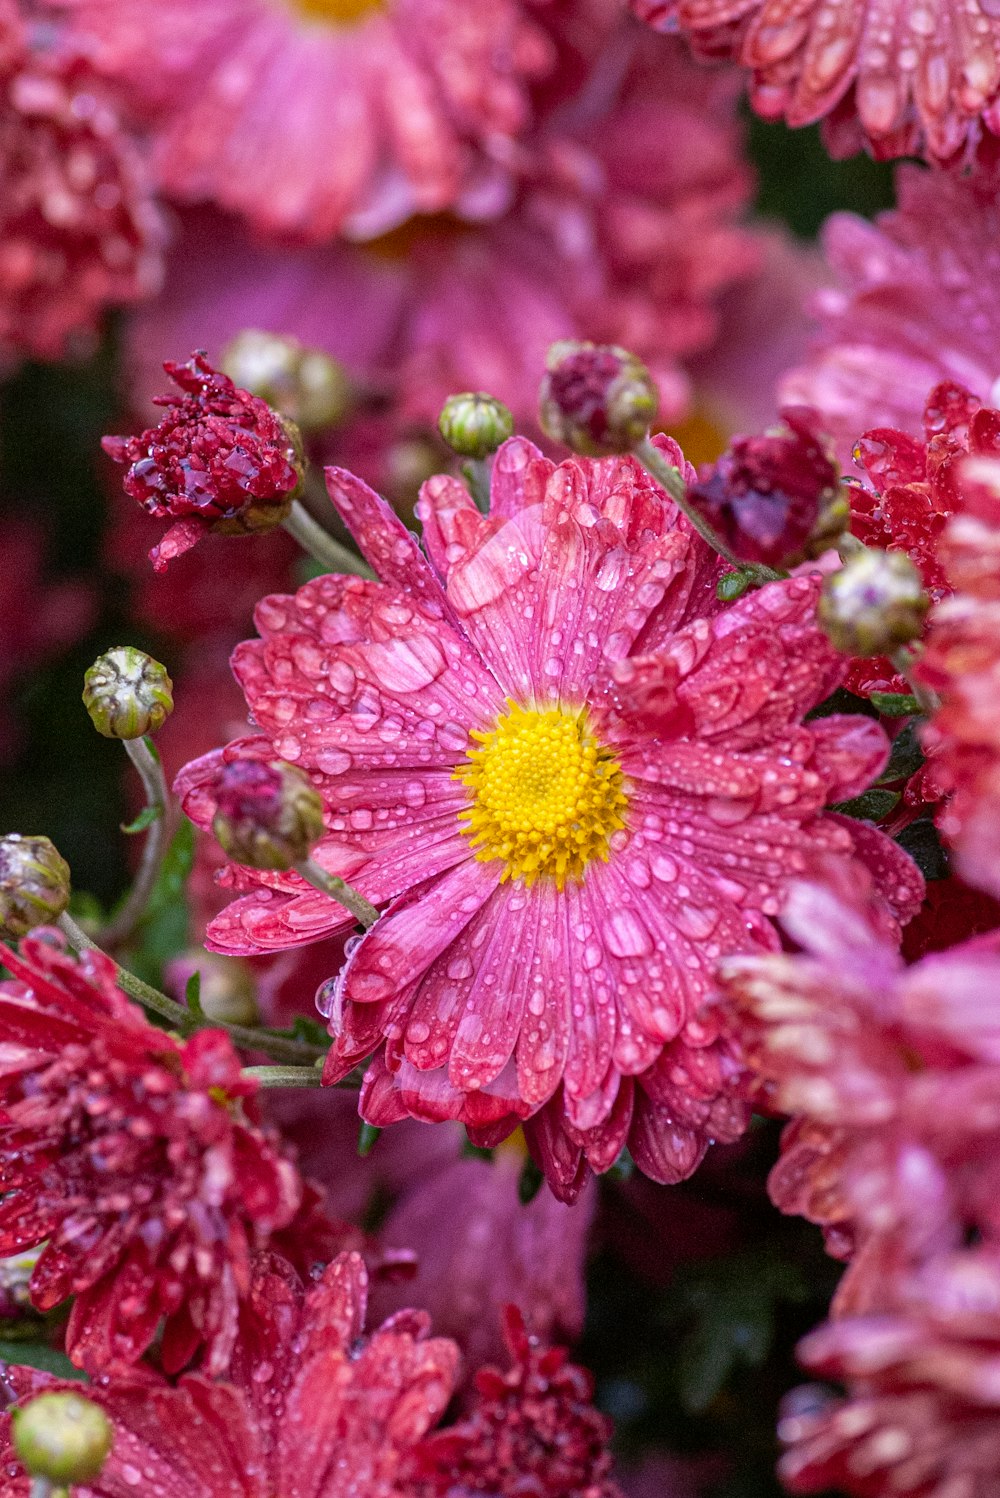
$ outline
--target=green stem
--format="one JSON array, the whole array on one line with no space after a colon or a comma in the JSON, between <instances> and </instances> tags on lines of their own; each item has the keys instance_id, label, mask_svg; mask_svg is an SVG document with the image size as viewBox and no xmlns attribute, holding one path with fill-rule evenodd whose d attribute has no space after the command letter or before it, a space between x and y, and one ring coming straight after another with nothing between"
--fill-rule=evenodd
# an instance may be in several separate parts
<instances>
[{"instance_id":1,"label":"green stem","mask_svg":"<svg viewBox=\"0 0 1000 1498\"><path fill-rule=\"evenodd\" d=\"M486 460L470 459L462 464L461 470L471 496L481 513L488 514L490 506L490 489L491 479L490 468Z\"/></svg>"},{"instance_id":2,"label":"green stem","mask_svg":"<svg viewBox=\"0 0 1000 1498\"><path fill-rule=\"evenodd\" d=\"M366 930L371 928L378 918L378 910L366 899L338 876L328 874L311 857L302 861L295 866L298 873L315 888L336 901L349 911Z\"/></svg>"},{"instance_id":3,"label":"green stem","mask_svg":"<svg viewBox=\"0 0 1000 1498\"><path fill-rule=\"evenodd\" d=\"M201 1021L188 1009L115 963L117 986L145 1008L157 1014L185 1035L199 1028L223 1029L237 1047L268 1053L277 1060L308 1065L326 1054L322 1048L250 1028L206 1019ZM64 913L57 922L76 951L103 951L68 914Z\"/></svg>"},{"instance_id":4,"label":"green stem","mask_svg":"<svg viewBox=\"0 0 1000 1498\"><path fill-rule=\"evenodd\" d=\"M294 500L283 525L305 551L326 571L337 573L348 573L371 579L376 575L362 558L339 542L316 520L299 500Z\"/></svg>"},{"instance_id":5,"label":"green stem","mask_svg":"<svg viewBox=\"0 0 1000 1498\"><path fill-rule=\"evenodd\" d=\"M940 707L940 700L935 692L923 686L915 677L914 668L917 656L911 647L901 646L888 657L897 671L907 682L914 698L925 715L930 716L936 713Z\"/></svg>"},{"instance_id":6,"label":"green stem","mask_svg":"<svg viewBox=\"0 0 1000 1498\"><path fill-rule=\"evenodd\" d=\"M707 521L688 501L685 481L679 469L665 459L647 436L633 451L633 455L670 496L703 540L736 569L740 569L744 566Z\"/></svg>"},{"instance_id":7,"label":"green stem","mask_svg":"<svg viewBox=\"0 0 1000 1498\"><path fill-rule=\"evenodd\" d=\"M264 1088L319 1088L322 1084L322 1073L320 1068L295 1066L263 1066L243 1067L242 1075L253 1078Z\"/></svg>"},{"instance_id":8,"label":"green stem","mask_svg":"<svg viewBox=\"0 0 1000 1498\"><path fill-rule=\"evenodd\" d=\"M153 807L159 812L147 832L139 868L126 901L116 915L99 933L102 944L113 949L123 944L137 926L146 908L157 878L174 829L175 818L161 763L145 738L124 741L124 747L143 783L147 807Z\"/></svg>"}]
</instances>

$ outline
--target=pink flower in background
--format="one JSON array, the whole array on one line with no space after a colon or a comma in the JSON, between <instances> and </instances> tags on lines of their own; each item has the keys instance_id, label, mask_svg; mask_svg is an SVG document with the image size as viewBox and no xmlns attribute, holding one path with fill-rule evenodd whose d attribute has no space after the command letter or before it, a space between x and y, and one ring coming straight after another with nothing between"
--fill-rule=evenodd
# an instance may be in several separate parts
<instances>
[{"instance_id":1,"label":"pink flower in background","mask_svg":"<svg viewBox=\"0 0 1000 1498\"><path fill-rule=\"evenodd\" d=\"M869 1294L873 1271L961 1245L967 1230L997 1233L997 1148L1000 1143L1000 932L903 965L869 889L840 877L838 891L829 885L791 885L781 924L803 954L727 958L719 973L727 1027L744 1057L761 1102L794 1118L770 1181L771 1196L781 1208L829 1226L833 1251L846 1258L855 1242L863 1251L838 1294L841 1301ZM882 1278L879 1294L890 1295L889 1280Z\"/></svg>"},{"instance_id":2,"label":"pink flower in background","mask_svg":"<svg viewBox=\"0 0 1000 1498\"><path fill-rule=\"evenodd\" d=\"M887 741L872 721L836 716L803 727L800 718L838 682L842 667L814 622L818 576L778 581L723 612L714 595L719 562L633 460L548 462L531 444L515 438L496 458L490 516L480 515L462 484L442 476L424 486L421 508L430 566L389 508L349 473L328 470L330 491L382 582L323 576L291 596L264 600L256 617L263 639L240 646L233 661L262 734L188 766L177 782L193 820L208 827L214 813L211 785L221 759L282 756L310 772L326 803L329 829L313 856L388 909L323 998L335 1039L326 1074L332 1082L375 1051L361 1100L364 1117L379 1126L407 1116L462 1119L480 1142L495 1143L527 1117L532 1147L559 1193L573 1196L588 1165L606 1171L626 1143L644 1172L667 1182L691 1173L711 1138L735 1138L746 1116L729 1089L736 1062L718 1036L719 1018L700 1016L719 955L770 946L783 883L822 851L853 851L852 823L822 817L823 806L863 789L884 765ZM212 946L231 953L283 950L349 929L341 911L296 876L233 869L229 880L246 893L209 927ZM922 884L909 860L871 828L867 834L906 920L919 902ZM667 458L684 463L677 446L660 438Z\"/></svg>"},{"instance_id":3,"label":"pink flower in background","mask_svg":"<svg viewBox=\"0 0 1000 1498\"><path fill-rule=\"evenodd\" d=\"M927 392L941 381L954 381L988 401L1000 372L1000 209L996 199L994 172L963 178L910 165L899 168L896 175L898 206L872 223L849 214L834 214L822 232L826 255L840 285L818 292L812 303L820 327L813 352L805 364L787 375L780 385L781 399L815 406L848 466L858 434L872 427L891 427L919 437Z\"/></svg>"},{"instance_id":4,"label":"pink flower in background","mask_svg":"<svg viewBox=\"0 0 1000 1498\"><path fill-rule=\"evenodd\" d=\"M532 119L527 84L552 65L551 47L516 0L229 0L59 0L75 38L152 131L154 163L162 189L185 202L211 201L242 214L260 230L305 240L378 235L416 213L456 212L474 218L499 211L506 201L515 141Z\"/></svg>"},{"instance_id":5,"label":"pink flower in background","mask_svg":"<svg viewBox=\"0 0 1000 1498\"><path fill-rule=\"evenodd\" d=\"M57 49L40 27L32 27L11 0L0 3L0 355L54 359L86 350L94 343L104 309L153 295L159 284L164 230L142 162L98 80L82 57L71 49Z\"/></svg>"},{"instance_id":6,"label":"pink flower in background","mask_svg":"<svg viewBox=\"0 0 1000 1498\"><path fill-rule=\"evenodd\" d=\"M518 1200L518 1185L523 1159L510 1147L499 1149L492 1160L459 1159L414 1181L390 1213L379 1233L380 1244L417 1254L416 1276L404 1283L377 1288L375 1300L380 1313L414 1304L429 1311L436 1331L456 1339L469 1370L502 1358L501 1313L507 1304L517 1304L531 1332L545 1340L576 1341L582 1330L585 1305L584 1262L597 1188L571 1208L541 1190L527 1205Z\"/></svg>"},{"instance_id":7,"label":"pink flower in background","mask_svg":"<svg viewBox=\"0 0 1000 1498\"><path fill-rule=\"evenodd\" d=\"M807 0L791 8L783 0L631 0L636 13L655 26L680 28L703 57L731 57L752 72L750 95L756 111L768 120L783 118L794 127L825 119L825 144L834 156L849 155L866 147L878 158L921 153L943 162L978 141L984 127L997 132L1000 118L995 99L1000 87L1000 22L991 6L947 0L932 5L903 0Z\"/></svg>"},{"instance_id":8,"label":"pink flower in background","mask_svg":"<svg viewBox=\"0 0 1000 1498\"><path fill-rule=\"evenodd\" d=\"M814 1386L797 1390L786 1400L778 1432L787 1448L778 1470L786 1485L797 1494L835 1490L865 1498L880 1498L889 1492L911 1498L960 1493L971 1498L991 1498L997 1489L997 1454L1000 1443L1000 1390L996 1376L1000 1351L1000 1265L995 1244L931 1261L907 1283L897 1307L885 1313L837 1319L812 1332L799 1346L799 1358L810 1372L847 1386L846 1399Z\"/></svg>"}]
</instances>

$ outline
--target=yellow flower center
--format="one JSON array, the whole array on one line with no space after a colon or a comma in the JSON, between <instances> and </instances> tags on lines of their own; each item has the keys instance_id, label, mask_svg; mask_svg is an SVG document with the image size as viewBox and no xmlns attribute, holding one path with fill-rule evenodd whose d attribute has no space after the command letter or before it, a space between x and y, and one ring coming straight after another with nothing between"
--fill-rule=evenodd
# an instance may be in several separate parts
<instances>
[{"instance_id":1,"label":"yellow flower center","mask_svg":"<svg viewBox=\"0 0 1000 1498\"><path fill-rule=\"evenodd\" d=\"M372 12L383 8L386 0L292 0L293 7L308 19L327 23L334 26L349 26L356 23Z\"/></svg>"},{"instance_id":2,"label":"yellow flower center","mask_svg":"<svg viewBox=\"0 0 1000 1498\"><path fill-rule=\"evenodd\" d=\"M507 864L501 879L522 879L529 885L542 875L553 879L560 890L568 879L580 880L593 859L607 860L611 835L623 826L628 802L623 790L623 775L616 758L589 732L586 710L534 709L511 704L489 732L472 732L477 744L454 774L472 792L472 805L461 815L465 832L480 861L501 859Z\"/></svg>"}]
</instances>

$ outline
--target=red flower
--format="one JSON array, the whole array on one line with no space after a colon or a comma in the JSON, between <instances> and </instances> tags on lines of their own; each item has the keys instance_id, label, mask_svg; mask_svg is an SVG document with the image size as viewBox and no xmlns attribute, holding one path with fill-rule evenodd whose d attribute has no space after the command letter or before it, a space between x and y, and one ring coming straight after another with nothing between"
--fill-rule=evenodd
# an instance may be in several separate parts
<instances>
[{"instance_id":1,"label":"red flower","mask_svg":"<svg viewBox=\"0 0 1000 1498\"><path fill-rule=\"evenodd\" d=\"M800 1389L786 1401L778 1431L787 1447L779 1472L792 1492L842 1491L863 1498L882 1498L887 1492L911 1498L942 1498L946 1494L993 1498L998 1489L1000 1438L1000 1262L995 1245L931 1261L899 1297L899 1307L887 1314L844 1317L817 1329L799 1345L800 1359L811 1372L847 1384L847 1398L835 1398L816 1388Z\"/></svg>"},{"instance_id":2,"label":"red flower","mask_svg":"<svg viewBox=\"0 0 1000 1498\"><path fill-rule=\"evenodd\" d=\"M237 387L227 375L213 369L204 354L197 351L185 365L168 362L163 366L184 394L156 398L168 410L157 426L133 437L104 437L102 445L115 462L130 465L123 488L152 515L177 521L150 554L157 571L194 545L207 530L230 534L267 530L281 522L303 477L296 433L263 400Z\"/></svg>"},{"instance_id":3,"label":"red flower","mask_svg":"<svg viewBox=\"0 0 1000 1498\"><path fill-rule=\"evenodd\" d=\"M868 546L906 552L921 572L926 590L935 602L951 590L938 552L945 526L957 502L960 460L968 454L1000 456L1000 411L984 407L978 397L953 382L941 382L929 394L923 414L924 438L921 442L894 428L875 428L864 433L855 448L855 461L864 469L872 487L855 484L851 487L852 532ZM909 687L884 657L854 661L846 685L852 690L866 696L870 691L909 692Z\"/></svg>"},{"instance_id":4,"label":"red flower","mask_svg":"<svg viewBox=\"0 0 1000 1498\"><path fill-rule=\"evenodd\" d=\"M606 1446L611 1434L611 1422L592 1408L592 1379L585 1370L569 1362L563 1348L546 1348L527 1334L521 1314L511 1306L505 1315L504 1336L514 1364L506 1374L492 1367L480 1369L475 1380L477 1402L468 1420L429 1436L417 1451L413 1465L414 1498L451 1498L482 1493L494 1498L614 1498L620 1490L608 1478L612 1460Z\"/></svg>"},{"instance_id":5,"label":"red flower","mask_svg":"<svg viewBox=\"0 0 1000 1498\"><path fill-rule=\"evenodd\" d=\"M824 513L838 497L839 471L829 446L819 434L816 414L807 408L788 407L782 411L783 425L756 436L734 436L725 454L692 485L688 496L741 560L783 568L801 560L817 528L824 532Z\"/></svg>"},{"instance_id":6,"label":"red flower","mask_svg":"<svg viewBox=\"0 0 1000 1498\"><path fill-rule=\"evenodd\" d=\"M12 0L2 0L0 7L0 179L0 351L56 359L92 340L104 307L150 296L159 288L164 231L142 164L89 65L74 52L58 52L46 41L46 28L26 25Z\"/></svg>"},{"instance_id":7,"label":"red flower","mask_svg":"<svg viewBox=\"0 0 1000 1498\"><path fill-rule=\"evenodd\" d=\"M220 1372L233 1346L239 1303L248 1291L251 1248L293 1218L302 1190L295 1169L242 1114L241 1102L255 1091L224 1033L204 1029L182 1044L155 1027L115 987L113 966L98 953L74 961L52 933L26 938L20 956L3 948L2 959L17 981L0 989L0 1235L0 1257L46 1243L29 1284L33 1303L44 1311L75 1295L66 1342L73 1360L90 1370L141 1357L164 1319L163 1365L178 1369L205 1343L210 1370Z\"/></svg>"},{"instance_id":8,"label":"red flower","mask_svg":"<svg viewBox=\"0 0 1000 1498\"><path fill-rule=\"evenodd\" d=\"M115 1426L114 1445L100 1477L86 1486L93 1498L118 1498L134 1489L138 1473L161 1498L343 1498L364 1492L366 1498L405 1498L399 1477L408 1452L444 1412L453 1386L458 1354L453 1342L427 1338L427 1317L405 1311L362 1341L368 1275L358 1253L344 1253L308 1291L287 1263L271 1254L259 1257L226 1383L213 1383L201 1374L188 1374L171 1388L146 1370L96 1382L86 1393L105 1410ZM10 1443L10 1417L2 1416L3 1498L27 1495L27 1480L18 1474ZM60 1385L28 1369L11 1368L6 1375L19 1399Z\"/></svg>"}]
</instances>

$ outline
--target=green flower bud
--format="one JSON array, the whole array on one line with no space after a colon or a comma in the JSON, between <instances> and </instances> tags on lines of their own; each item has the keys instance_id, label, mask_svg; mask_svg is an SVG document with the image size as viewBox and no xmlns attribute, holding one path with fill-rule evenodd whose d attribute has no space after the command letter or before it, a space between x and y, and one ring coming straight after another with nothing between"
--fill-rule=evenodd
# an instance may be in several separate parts
<instances>
[{"instance_id":1,"label":"green flower bud","mask_svg":"<svg viewBox=\"0 0 1000 1498\"><path fill-rule=\"evenodd\" d=\"M104 736L121 740L132 740L157 731L173 710L172 681L163 665L134 647L122 646L107 651L86 671L83 701L95 727Z\"/></svg>"},{"instance_id":2,"label":"green flower bud","mask_svg":"<svg viewBox=\"0 0 1000 1498\"><path fill-rule=\"evenodd\" d=\"M307 858L314 843L324 834L323 802L305 774L280 760L269 763L252 760L237 760L222 767L213 786L217 808L212 825L215 836L227 854L238 863L260 869L285 870Z\"/></svg>"},{"instance_id":3,"label":"green flower bud","mask_svg":"<svg viewBox=\"0 0 1000 1498\"><path fill-rule=\"evenodd\" d=\"M238 386L265 400L306 433L334 428L342 422L350 404L350 390L347 376L338 362L321 350L305 347L294 338L249 328L238 334L223 352L221 367Z\"/></svg>"},{"instance_id":4,"label":"green flower bud","mask_svg":"<svg viewBox=\"0 0 1000 1498\"><path fill-rule=\"evenodd\" d=\"M638 358L620 347L567 340L551 345L546 362L547 371L540 389L539 423L548 436L582 455L597 456L628 452L643 440L656 416L659 402L658 390L648 370Z\"/></svg>"},{"instance_id":5,"label":"green flower bud","mask_svg":"<svg viewBox=\"0 0 1000 1498\"><path fill-rule=\"evenodd\" d=\"M905 553L865 548L848 558L844 566L824 579L818 610L818 618L832 644L843 654L866 657L884 654L919 637L929 603L919 572Z\"/></svg>"},{"instance_id":6,"label":"green flower bud","mask_svg":"<svg viewBox=\"0 0 1000 1498\"><path fill-rule=\"evenodd\" d=\"M502 443L512 436L514 426L512 413L502 402L484 392L468 392L451 396L446 401L439 416L439 430L445 442L459 455L471 459L482 460L494 453Z\"/></svg>"},{"instance_id":7,"label":"green flower bud","mask_svg":"<svg viewBox=\"0 0 1000 1498\"><path fill-rule=\"evenodd\" d=\"M90 1482L99 1475L111 1450L114 1436L113 1427L104 1412L97 1404L74 1392L54 1392L40 1395L12 1412L12 1437L15 1451L30 1476L44 1478L60 1486Z\"/></svg>"},{"instance_id":8,"label":"green flower bud","mask_svg":"<svg viewBox=\"0 0 1000 1498\"><path fill-rule=\"evenodd\" d=\"M66 909L69 901L71 883L70 868L47 837L10 834L0 839L0 935L9 940L17 940L35 927L56 922Z\"/></svg>"}]
</instances>

